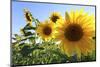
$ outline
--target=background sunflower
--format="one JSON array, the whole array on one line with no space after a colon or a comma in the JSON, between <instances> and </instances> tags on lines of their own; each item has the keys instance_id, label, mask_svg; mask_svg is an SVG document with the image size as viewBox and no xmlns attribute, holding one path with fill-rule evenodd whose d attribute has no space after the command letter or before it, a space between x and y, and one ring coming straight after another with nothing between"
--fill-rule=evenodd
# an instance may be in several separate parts
<instances>
[{"instance_id":1,"label":"background sunflower","mask_svg":"<svg viewBox=\"0 0 100 67\"><path fill-rule=\"evenodd\" d=\"M47 21L40 23L36 30L36 31L40 36L41 37L46 41L51 39L54 38L55 34L55 24L51 21Z\"/></svg>"},{"instance_id":2,"label":"background sunflower","mask_svg":"<svg viewBox=\"0 0 100 67\"><path fill-rule=\"evenodd\" d=\"M62 17L59 12L52 12L50 18L51 21L55 23L57 22L57 20L62 18Z\"/></svg>"},{"instance_id":3,"label":"background sunflower","mask_svg":"<svg viewBox=\"0 0 100 67\"><path fill-rule=\"evenodd\" d=\"M33 18L31 13L28 9L24 9L24 16L26 20L26 22L30 24L31 27L33 20Z\"/></svg>"}]
</instances>

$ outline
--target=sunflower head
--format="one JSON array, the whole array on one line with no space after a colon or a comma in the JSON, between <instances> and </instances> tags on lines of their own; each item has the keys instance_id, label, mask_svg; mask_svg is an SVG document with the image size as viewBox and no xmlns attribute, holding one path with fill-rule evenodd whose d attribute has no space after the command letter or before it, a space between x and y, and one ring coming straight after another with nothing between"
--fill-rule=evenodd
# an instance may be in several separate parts
<instances>
[{"instance_id":1,"label":"sunflower head","mask_svg":"<svg viewBox=\"0 0 100 67\"><path fill-rule=\"evenodd\" d=\"M81 57L81 54L87 55L88 53L92 53L92 52L95 48L95 43L92 38L94 35L95 31L94 27L95 29L95 26L94 21L95 23L94 17L93 15L89 15L86 13L80 10L81 11L72 11L69 13L65 13L68 14L64 16L66 16L65 19L60 19L57 21L58 25L57 30L57 34L56 38L61 42L60 48L69 56L71 56L76 53L78 57Z\"/></svg>"},{"instance_id":2,"label":"sunflower head","mask_svg":"<svg viewBox=\"0 0 100 67\"><path fill-rule=\"evenodd\" d=\"M36 30L37 34L39 34L39 35L43 40L47 41L53 38L54 38L55 34L55 29L54 31L55 27L55 24L51 21L44 21L46 22L41 22L38 26Z\"/></svg>"},{"instance_id":3,"label":"sunflower head","mask_svg":"<svg viewBox=\"0 0 100 67\"><path fill-rule=\"evenodd\" d=\"M53 12L50 17L50 20L55 23L57 22L57 20L62 18L60 14L61 13L55 12Z\"/></svg>"},{"instance_id":4,"label":"sunflower head","mask_svg":"<svg viewBox=\"0 0 100 67\"><path fill-rule=\"evenodd\" d=\"M24 16L28 24L32 25L33 19L32 15L30 11L27 10L29 9L24 9Z\"/></svg>"}]
</instances>

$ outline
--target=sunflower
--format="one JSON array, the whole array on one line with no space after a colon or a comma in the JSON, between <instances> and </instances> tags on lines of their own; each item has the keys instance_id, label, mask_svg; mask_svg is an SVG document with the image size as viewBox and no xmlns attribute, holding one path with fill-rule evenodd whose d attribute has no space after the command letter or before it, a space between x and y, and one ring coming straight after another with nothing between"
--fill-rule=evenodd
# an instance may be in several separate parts
<instances>
[{"instance_id":1,"label":"sunflower","mask_svg":"<svg viewBox=\"0 0 100 67\"><path fill-rule=\"evenodd\" d=\"M24 16L28 24L32 25L33 19L31 12L26 9L24 9Z\"/></svg>"},{"instance_id":2,"label":"sunflower","mask_svg":"<svg viewBox=\"0 0 100 67\"><path fill-rule=\"evenodd\" d=\"M69 13L66 12L65 17L65 19L60 19L57 21L58 25L57 30L57 36L56 36L58 41L60 41L60 46L61 50L65 52L68 56L73 56L74 54L78 54L76 55L80 58L82 53L83 54L86 56L89 54L87 53L92 53L93 50L95 50L95 43L93 39L92 38L95 34L95 20L93 15L89 15L82 10L78 10L80 11L72 11Z\"/></svg>"},{"instance_id":3,"label":"sunflower","mask_svg":"<svg viewBox=\"0 0 100 67\"><path fill-rule=\"evenodd\" d=\"M54 28L55 30L55 25L52 21L48 21L46 20L45 22L41 22L38 26L36 30L37 34L39 34L39 35L43 40L47 41L52 39L53 38L54 38L55 31Z\"/></svg>"},{"instance_id":4,"label":"sunflower","mask_svg":"<svg viewBox=\"0 0 100 67\"><path fill-rule=\"evenodd\" d=\"M50 20L55 23L57 22L57 20L62 18L60 14L61 13L55 12L53 12L50 17Z\"/></svg>"}]
</instances>

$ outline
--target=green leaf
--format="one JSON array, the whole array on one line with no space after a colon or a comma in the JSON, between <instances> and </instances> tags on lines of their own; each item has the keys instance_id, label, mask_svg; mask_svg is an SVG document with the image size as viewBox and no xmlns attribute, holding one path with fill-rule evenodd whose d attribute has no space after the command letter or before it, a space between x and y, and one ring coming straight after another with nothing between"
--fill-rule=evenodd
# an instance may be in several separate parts
<instances>
[{"instance_id":1,"label":"green leaf","mask_svg":"<svg viewBox=\"0 0 100 67\"><path fill-rule=\"evenodd\" d=\"M36 37L28 37L28 38L30 42L30 43L35 44L36 43L35 38Z\"/></svg>"},{"instance_id":2,"label":"green leaf","mask_svg":"<svg viewBox=\"0 0 100 67\"><path fill-rule=\"evenodd\" d=\"M16 40L21 40L21 38L18 34L14 34L16 38Z\"/></svg>"},{"instance_id":3,"label":"green leaf","mask_svg":"<svg viewBox=\"0 0 100 67\"><path fill-rule=\"evenodd\" d=\"M35 30L36 28L37 27L30 26L28 23L24 28L24 30Z\"/></svg>"},{"instance_id":4,"label":"green leaf","mask_svg":"<svg viewBox=\"0 0 100 67\"><path fill-rule=\"evenodd\" d=\"M41 22L37 19L35 20L39 23Z\"/></svg>"},{"instance_id":5,"label":"green leaf","mask_svg":"<svg viewBox=\"0 0 100 67\"><path fill-rule=\"evenodd\" d=\"M26 38L22 39L20 40L23 41L27 40L27 38Z\"/></svg>"},{"instance_id":6,"label":"green leaf","mask_svg":"<svg viewBox=\"0 0 100 67\"><path fill-rule=\"evenodd\" d=\"M18 34L14 34L16 38L17 36L18 38Z\"/></svg>"},{"instance_id":7,"label":"green leaf","mask_svg":"<svg viewBox=\"0 0 100 67\"><path fill-rule=\"evenodd\" d=\"M36 38L34 37L29 37L30 40L34 40Z\"/></svg>"},{"instance_id":8,"label":"green leaf","mask_svg":"<svg viewBox=\"0 0 100 67\"><path fill-rule=\"evenodd\" d=\"M35 27L25 27L24 30L35 30L37 28Z\"/></svg>"},{"instance_id":9,"label":"green leaf","mask_svg":"<svg viewBox=\"0 0 100 67\"><path fill-rule=\"evenodd\" d=\"M16 40L16 38L12 37L13 40Z\"/></svg>"},{"instance_id":10,"label":"green leaf","mask_svg":"<svg viewBox=\"0 0 100 67\"><path fill-rule=\"evenodd\" d=\"M23 35L27 36L34 35L34 33L29 32L25 32L25 34Z\"/></svg>"},{"instance_id":11,"label":"green leaf","mask_svg":"<svg viewBox=\"0 0 100 67\"><path fill-rule=\"evenodd\" d=\"M25 45L25 43L20 43L19 46L21 46Z\"/></svg>"}]
</instances>

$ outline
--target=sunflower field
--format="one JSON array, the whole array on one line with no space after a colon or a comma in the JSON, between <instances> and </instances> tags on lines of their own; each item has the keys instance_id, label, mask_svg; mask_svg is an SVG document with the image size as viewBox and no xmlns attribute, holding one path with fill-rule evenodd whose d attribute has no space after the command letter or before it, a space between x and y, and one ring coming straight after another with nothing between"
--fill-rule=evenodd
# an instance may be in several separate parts
<instances>
[{"instance_id":1,"label":"sunflower field","mask_svg":"<svg viewBox=\"0 0 100 67\"><path fill-rule=\"evenodd\" d=\"M24 9L24 16L26 21L26 25L22 28L20 30L20 34L13 34L12 41L12 47L11 45L12 51L12 64L15 65L27 65L48 64L52 64L65 63L82 62L95 61L96 59L96 51L95 42L96 38L95 33L95 19L93 15L88 15L88 13L85 13L84 10L70 11L69 14L66 10L64 18L61 16L59 12L51 12L51 15L50 15L48 20L45 20L42 22L38 19L32 16L32 14L28 9ZM31 24L34 23L35 25Z\"/></svg>"}]
</instances>

